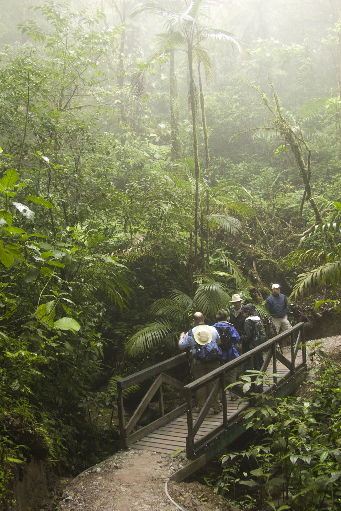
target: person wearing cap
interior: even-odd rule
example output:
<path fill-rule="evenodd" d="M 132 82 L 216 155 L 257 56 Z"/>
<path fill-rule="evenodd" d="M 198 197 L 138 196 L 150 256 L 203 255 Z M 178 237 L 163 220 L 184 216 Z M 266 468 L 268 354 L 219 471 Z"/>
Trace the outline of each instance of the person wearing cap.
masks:
<path fill-rule="evenodd" d="M 189 349 L 193 356 L 193 363 L 192 370 L 194 379 L 197 379 L 219 367 L 222 359 L 222 351 L 219 345 L 220 340 L 218 331 L 212 326 L 206 325 L 204 315 L 200 312 L 195 312 L 193 316 L 194 327 L 186 333 L 182 332 L 179 341 L 179 348 L 182 350 Z M 215 382 L 213 381 L 199 388 L 196 395 L 198 407 L 202 407 L 206 400 Z M 217 355 L 215 360 L 207 360 L 200 355 L 205 351 L 200 347 L 204 347 L 209 344 L 212 351 Z M 213 411 L 218 412 L 220 407 L 217 392 L 215 399 L 212 403 Z"/>
<path fill-rule="evenodd" d="M 229 322 L 235 327 L 238 332 L 240 336 L 243 335 L 244 331 L 244 323 L 245 319 L 242 313 L 242 305 L 243 301 L 240 295 L 238 294 L 233 294 L 231 299 L 229 303 L 233 305 L 230 307 L 230 317 Z"/>
<path fill-rule="evenodd" d="M 291 328 L 291 324 L 288 320 L 287 315 L 289 311 L 288 301 L 286 295 L 282 294 L 281 291 L 280 284 L 272 284 L 272 294 L 268 297 L 266 301 L 265 306 L 271 317 L 272 323 L 275 330 L 277 335 L 278 334 Z"/>

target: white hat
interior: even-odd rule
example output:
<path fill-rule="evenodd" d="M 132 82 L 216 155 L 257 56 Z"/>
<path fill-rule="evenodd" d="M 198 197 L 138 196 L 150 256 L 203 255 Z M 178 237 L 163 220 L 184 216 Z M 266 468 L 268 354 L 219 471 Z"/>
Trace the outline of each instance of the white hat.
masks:
<path fill-rule="evenodd" d="M 211 328 L 207 325 L 199 325 L 193 328 L 193 333 L 195 341 L 200 345 L 205 345 L 211 342 L 212 340 L 212 332 Z"/>
<path fill-rule="evenodd" d="M 230 302 L 230 303 L 241 302 L 243 301 L 240 295 L 238 294 L 233 294 L 231 299 Z"/>
<path fill-rule="evenodd" d="M 272 289 L 279 289 L 281 287 L 280 284 L 275 283 L 273 284 L 272 285 Z"/>

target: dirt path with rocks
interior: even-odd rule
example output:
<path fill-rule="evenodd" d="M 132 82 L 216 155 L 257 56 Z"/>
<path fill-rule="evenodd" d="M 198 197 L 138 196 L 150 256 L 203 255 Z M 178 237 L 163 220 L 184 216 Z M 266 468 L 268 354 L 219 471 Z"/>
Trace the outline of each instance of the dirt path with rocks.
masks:
<path fill-rule="evenodd" d="M 210 488 L 196 482 L 188 483 L 167 483 L 169 495 L 177 503 L 175 504 L 166 496 L 165 485 L 169 478 L 181 465 L 181 458 L 162 454 L 145 451 L 130 450 L 119 452 L 95 466 L 80 474 L 69 483 L 58 505 L 58 511 L 172 511 L 179 509 L 185 511 L 236 511 L 235 508 L 229 506 L 226 501 L 212 492 Z M 335 336 L 319 340 L 323 349 L 330 353 L 341 353 L 341 336 Z M 312 347 L 317 341 L 310 341 L 308 348 L 308 354 L 312 352 Z M 314 362 L 309 361 L 309 367 L 313 366 Z"/>
<path fill-rule="evenodd" d="M 171 456 L 145 451 L 130 450 L 128 451 L 121 451 L 104 461 L 80 474 L 69 483 L 58 506 L 58 511 L 173 511 L 180 508 L 186 511 L 234 511 L 222 497 L 214 495 L 209 488 L 198 483 L 179 483 L 167 482 L 170 476 L 180 465 Z M 166 493 L 166 481 L 168 495 L 179 507 L 170 500 Z"/>

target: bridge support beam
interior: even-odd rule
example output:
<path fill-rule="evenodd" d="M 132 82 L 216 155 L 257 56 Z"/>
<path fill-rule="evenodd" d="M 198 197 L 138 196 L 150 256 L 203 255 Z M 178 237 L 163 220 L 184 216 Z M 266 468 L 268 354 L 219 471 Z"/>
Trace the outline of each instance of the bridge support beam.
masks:
<path fill-rule="evenodd" d="M 184 480 L 194 473 L 201 469 L 211 460 L 217 457 L 236 440 L 246 431 L 245 422 L 241 417 L 237 417 L 236 420 L 228 425 L 227 429 L 220 433 L 210 446 L 208 450 L 194 459 L 189 461 L 179 470 L 172 475 L 170 479 L 179 482 Z M 283 384 L 278 387 L 275 393 L 276 396 L 281 397 L 292 394 L 305 379 L 307 372 L 307 368 L 305 364 L 301 364 L 303 365 L 296 371 L 294 375 L 284 379 Z"/>

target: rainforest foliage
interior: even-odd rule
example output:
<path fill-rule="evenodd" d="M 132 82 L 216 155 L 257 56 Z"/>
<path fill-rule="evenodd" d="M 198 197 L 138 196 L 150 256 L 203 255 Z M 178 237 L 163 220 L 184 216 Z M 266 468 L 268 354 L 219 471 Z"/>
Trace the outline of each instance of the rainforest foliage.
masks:
<path fill-rule="evenodd" d="M 321 348 L 321 344 L 317 343 L 311 353 L 315 361 L 315 370 L 310 372 L 310 379 L 300 391 L 300 395 L 283 398 L 275 398 L 266 394 L 254 395 L 255 403 L 246 413 L 248 436 L 250 443 L 246 449 L 228 453 L 222 457 L 222 472 L 215 480 L 208 478 L 208 483 L 213 485 L 216 492 L 225 495 L 244 510 L 264 509 L 278 511 L 290 510 L 295 511 L 331 511 L 339 509 L 341 500 L 340 481 L 341 476 L 340 423 L 340 407 L 341 403 L 339 382 L 340 360 L 327 355 Z M 264 382 L 269 375 L 258 375 L 259 381 Z"/>
<path fill-rule="evenodd" d="M 116 447 L 115 380 L 143 365 L 175 353 L 177 334 L 188 327 L 190 313 L 199 309 L 210 317 L 238 291 L 247 299 L 262 304 L 272 281 L 281 281 L 285 292 L 301 303 L 305 295 L 319 286 L 319 299 L 338 307 L 337 286 L 340 282 L 341 156 L 341 9 L 337 0 L 250 0 L 243 2 L 163 0 L 148 2 L 129 0 L 23 2 L 14 0 L 1 19 L 0 52 L 0 274 L 0 434 L 0 495 L 5 493 L 12 466 L 33 457 L 52 460 L 60 471 L 77 472 Z"/>

